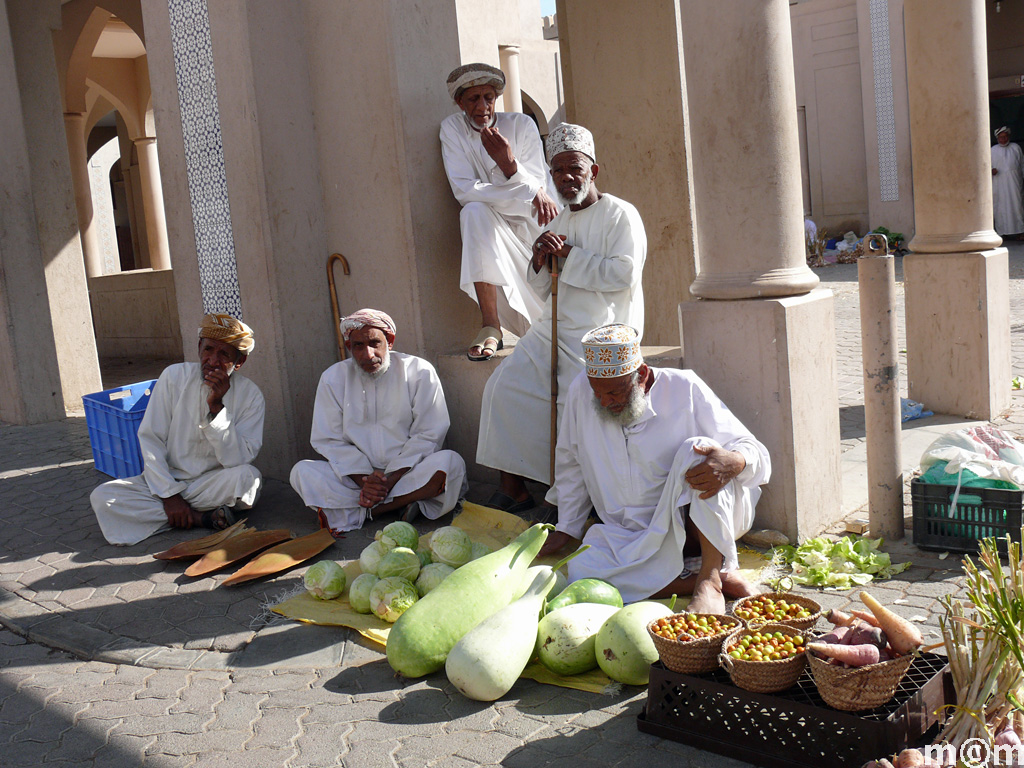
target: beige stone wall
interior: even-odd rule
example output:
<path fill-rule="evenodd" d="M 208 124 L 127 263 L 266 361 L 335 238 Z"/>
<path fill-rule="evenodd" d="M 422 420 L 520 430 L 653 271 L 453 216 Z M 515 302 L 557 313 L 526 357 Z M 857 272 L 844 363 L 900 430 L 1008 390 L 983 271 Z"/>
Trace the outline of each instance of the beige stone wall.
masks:
<path fill-rule="evenodd" d="M 146 269 L 89 278 L 88 283 L 97 351 L 100 358 L 139 356 L 181 359 L 183 350 L 174 290 L 173 274 L 171 270 L 152 270 Z"/>

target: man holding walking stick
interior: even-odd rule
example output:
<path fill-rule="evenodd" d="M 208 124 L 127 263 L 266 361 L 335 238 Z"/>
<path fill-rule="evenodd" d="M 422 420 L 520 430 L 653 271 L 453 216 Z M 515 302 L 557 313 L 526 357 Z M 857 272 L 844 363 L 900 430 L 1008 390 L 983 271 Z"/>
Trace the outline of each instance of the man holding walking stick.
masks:
<path fill-rule="evenodd" d="M 487 382 L 482 403 L 477 463 L 500 470 L 500 486 L 488 505 L 518 514 L 535 506 L 524 480 L 550 483 L 550 417 L 556 381 L 552 383 L 553 345 L 557 345 L 557 405 L 559 413 L 570 382 L 584 369 L 582 336 L 594 327 L 615 322 L 629 324 L 642 333 L 644 314 L 641 280 L 647 245 L 645 230 L 637 210 L 629 203 L 599 190 L 594 182 L 599 172 L 592 134 L 581 126 L 562 123 L 548 135 L 547 154 L 555 187 L 564 208 L 534 242 L 526 279 L 545 303 L 540 317 L 518 343 L 512 355 L 503 361 Z M 552 274 L 552 259 L 558 271 Z"/>

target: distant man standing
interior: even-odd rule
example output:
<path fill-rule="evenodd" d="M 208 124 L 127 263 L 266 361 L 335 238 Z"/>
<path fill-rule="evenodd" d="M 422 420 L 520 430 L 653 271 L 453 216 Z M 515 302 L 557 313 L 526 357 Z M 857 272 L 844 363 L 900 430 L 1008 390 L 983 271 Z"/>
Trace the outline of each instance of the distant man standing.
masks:
<path fill-rule="evenodd" d="M 770 460 L 766 449 L 697 375 L 688 370 L 652 368 L 643 363 L 637 331 L 625 325 L 611 324 L 590 332 L 583 339 L 587 369 L 570 386 L 558 443 L 555 481 L 547 500 L 558 507 L 558 522 L 540 554 L 552 554 L 577 537 L 591 547 L 568 563 L 570 581 L 593 576 L 615 584 L 626 601 L 693 593 L 689 611 L 724 614 L 726 598 L 745 597 L 754 590 L 739 574 L 736 540 L 751 528 L 761 485 L 769 480 Z M 683 554 L 702 558 L 697 573 L 687 572 Z M 584 528 L 592 506 L 601 522 Z"/>
<path fill-rule="evenodd" d="M 441 383 L 432 365 L 419 357 L 391 351 L 397 334 L 394 322 L 385 312 L 364 308 L 341 320 L 342 333 L 351 357 L 326 369 L 319 382 L 314 406 L 311 445 L 325 460 L 302 460 L 293 467 L 289 482 L 307 505 L 317 511 L 321 526 L 337 536 L 388 513 L 401 512 L 401 519 L 412 522 L 420 513 L 432 520 L 452 511 L 467 489 L 465 461 L 456 453 L 442 448 L 450 423 Z"/>
<path fill-rule="evenodd" d="M 1010 142 L 1010 129 L 1004 126 L 994 131 L 997 143 L 991 147 L 993 183 L 993 206 L 994 228 L 999 235 L 1014 235 L 1024 232 L 1024 205 L 1022 199 L 1022 184 L 1024 184 L 1024 154 L 1018 144 Z"/>
<path fill-rule="evenodd" d="M 133 545 L 167 526 L 185 528 L 199 526 L 222 530 L 235 522 L 234 510 L 247 510 L 255 503 L 261 488 L 261 474 L 252 464 L 261 448 L 265 409 L 263 395 L 254 383 L 237 373 L 254 347 L 253 333 L 247 325 L 227 314 L 207 314 L 199 329 L 199 363 L 179 363 L 166 368 L 155 385 L 138 433 L 144 464 L 143 475 L 107 482 L 94 489 L 90 501 L 104 536 L 110 544 Z"/>
<path fill-rule="evenodd" d="M 452 191 L 463 208 L 459 217 L 463 244 L 460 286 L 480 307 L 483 327 L 468 349 L 468 358 L 475 361 L 488 360 L 502 345 L 502 324 L 521 337 L 540 313 L 542 303 L 527 283 L 526 276 L 532 242 L 559 210 L 549 192 L 550 182 L 539 132 L 532 118 L 520 113 L 496 113 L 496 101 L 506 85 L 502 70 L 480 62 L 457 67 L 447 78 L 447 90 L 461 111 L 443 120 L 440 132 L 443 160 Z"/>
<path fill-rule="evenodd" d="M 528 277 L 537 294 L 546 298 L 543 313 L 487 382 L 482 401 L 477 462 L 500 471 L 500 486 L 488 505 L 518 514 L 534 506 L 524 481 L 526 477 L 544 483 L 550 482 L 549 447 L 550 441 L 552 330 L 550 260 L 557 258 L 560 265 L 557 324 L 559 407 L 572 381 L 584 366 L 581 339 L 589 329 L 611 322 L 622 322 L 643 330 L 644 309 L 641 279 L 648 244 L 640 215 L 632 204 L 597 189 L 595 182 L 598 172 L 593 137 L 583 126 L 562 123 L 549 134 L 547 151 L 558 196 L 566 206 L 535 241 Z"/>

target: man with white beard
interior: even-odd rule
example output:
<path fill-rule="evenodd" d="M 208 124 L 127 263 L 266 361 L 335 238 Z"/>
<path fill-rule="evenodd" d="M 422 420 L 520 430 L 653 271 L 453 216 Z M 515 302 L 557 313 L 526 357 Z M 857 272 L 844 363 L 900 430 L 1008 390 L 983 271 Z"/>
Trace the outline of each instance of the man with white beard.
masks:
<path fill-rule="evenodd" d="M 617 586 L 625 602 L 674 594 L 694 594 L 689 611 L 723 614 L 726 600 L 754 594 L 752 588 L 739 574 L 735 541 L 750 529 L 761 486 L 770 477 L 769 453 L 693 371 L 652 368 L 643 363 L 637 330 L 620 323 L 595 329 L 583 338 L 587 369 L 571 383 L 558 440 L 555 483 L 546 499 L 558 507 L 558 522 L 540 554 L 552 554 L 579 538 L 591 547 L 569 562 L 569 579 L 600 578 Z M 699 571 L 690 573 L 683 555 L 700 555 Z M 587 529 L 585 524 L 592 506 L 601 522 Z"/>
<path fill-rule="evenodd" d="M 534 243 L 531 264 L 527 272 L 530 284 L 545 301 L 542 314 L 489 379 L 483 395 L 477 462 L 500 471 L 500 487 L 487 504 L 516 514 L 534 507 L 525 483 L 526 478 L 549 484 L 552 334 L 551 259 L 558 258 L 558 407 L 562 408 L 570 383 L 583 368 L 582 336 L 593 327 L 614 322 L 627 323 L 643 332 L 644 309 L 641 279 L 648 244 L 640 215 L 632 204 L 597 189 L 595 181 L 599 171 L 592 134 L 581 126 L 562 123 L 549 133 L 547 152 L 556 191 L 565 206 Z"/>
<path fill-rule="evenodd" d="M 402 510 L 401 519 L 412 522 L 420 513 L 432 520 L 452 511 L 467 489 L 465 461 L 455 452 L 441 448 L 450 425 L 444 394 L 434 367 L 421 358 L 392 351 L 397 329 L 389 314 L 373 309 L 362 309 L 340 320 L 343 336 L 351 357 L 326 369 L 319 382 L 314 407 L 310 444 L 325 460 L 302 460 L 293 467 L 289 481 L 306 505 L 316 510 L 322 528 L 328 528 L 336 537 L 391 512 Z"/>
<path fill-rule="evenodd" d="M 227 314 L 207 314 L 199 326 L 198 363 L 180 363 L 165 368 L 155 385 L 137 434 L 144 463 L 143 475 L 111 481 L 98 486 L 91 495 L 91 504 L 105 539 L 115 545 L 132 545 L 167 527 L 224 529 L 235 522 L 235 511 L 250 509 L 260 494 L 262 477 L 252 464 L 261 448 L 265 409 L 264 398 L 256 385 L 238 372 L 255 346 L 253 332 L 246 324 Z"/>

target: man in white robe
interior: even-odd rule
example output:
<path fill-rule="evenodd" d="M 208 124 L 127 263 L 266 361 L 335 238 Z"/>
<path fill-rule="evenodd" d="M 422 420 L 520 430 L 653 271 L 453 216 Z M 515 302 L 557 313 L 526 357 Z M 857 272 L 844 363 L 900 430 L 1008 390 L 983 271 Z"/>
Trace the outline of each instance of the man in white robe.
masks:
<path fill-rule="evenodd" d="M 627 603 L 651 596 L 694 593 L 688 611 L 724 614 L 725 597 L 741 597 L 753 593 L 749 584 L 739 576 L 735 541 L 751 528 L 761 485 L 769 480 L 770 460 L 766 450 L 693 371 L 647 367 L 641 359 L 638 333 L 626 325 L 608 325 L 585 336 L 586 370 L 572 382 L 558 440 L 555 483 L 546 499 L 558 507 L 558 522 L 540 554 L 556 552 L 576 537 L 591 547 L 569 562 L 569 581 L 587 577 L 604 579 L 617 587 Z M 683 554 L 699 554 L 702 562 L 696 575 L 687 572 Z M 585 526 L 592 505 L 601 523 Z"/>
<path fill-rule="evenodd" d="M 623 322 L 643 330 L 644 310 L 641 280 L 647 245 L 643 223 L 634 205 L 601 191 L 593 184 L 598 172 L 592 135 L 583 127 L 563 123 L 554 129 L 548 138 L 548 154 L 558 195 L 566 206 L 535 242 L 529 278 L 537 293 L 545 297 L 544 312 L 488 380 L 483 394 L 477 463 L 500 470 L 500 488 L 488 503 L 493 507 L 519 514 L 534 506 L 523 478 L 550 484 L 551 347 L 552 343 L 550 258 L 557 256 L 559 262 L 558 291 L 558 407 L 561 412 L 570 383 L 583 368 L 582 336 L 591 328 L 611 322 Z"/>
<path fill-rule="evenodd" d="M 261 448 L 265 409 L 264 399 L 257 385 L 238 373 L 254 346 L 253 332 L 245 324 L 226 314 L 206 315 L 199 330 L 199 363 L 178 363 L 165 369 L 156 383 L 138 432 L 144 467 L 143 475 L 103 483 L 91 493 L 91 504 L 106 540 L 115 545 L 135 544 L 167 526 L 186 528 L 197 526 L 222 529 L 235 522 L 234 510 L 249 510 L 258 498 L 263 478 L 252 464 Z"/>
<path fill-rule="evenodd" d="M 326 369 L 319 382 L 314 407 L 310 444 L 325 460 L 303 460 L 293 467 L 289 481 L 306 505 L 316 510 L 322 527 L 338 536 L 392 511 L 404 510 L 401 519 L 412 522 L 420 513 L 433 520 L 453 510 L 467 489 L 465 461 L 455 452 L 441 449 L 450 424 L 442 386 L 432 365 L 419 357 L 391 351 L 395 340 L 396 326 L 388 314 L 365 308 L 342 319 L 342 332 L 351 357 Z"/>
<path fill-rule="evenodd" d="M 471 360 L 486 360 L 502 347 L 502 325 L 521 337 L 541 312 L 541 301 L 525 281 L 532 243 L 557 212 L 540 136 L 535 122 L 525 114 L 495 112 L 496 101 L 506 85 L 502 70 L 478 62 L 456 68 L 447 79 L 449 93 L 461 110 L 442 121 L 440 132 L 443 160 L 452 191 L 462 207 L 460 221 L 463 245 L 460 287 L 480 305 L 483 327 L 467 353 Z"/>
<path fill-rule="evenodd" d="M 994 131 L 997 142 L 991 149 L 991 157 L 993 180 L 993 206 L 994 228 L 999 235 L 1013 235 L 1024 232 L 1024 205 L 1022 199 L 1022 184 L 1024 184 L 1024 154 L 1018 144 L 1010 142 L 1010 129 L 1005 126 Z"/>

